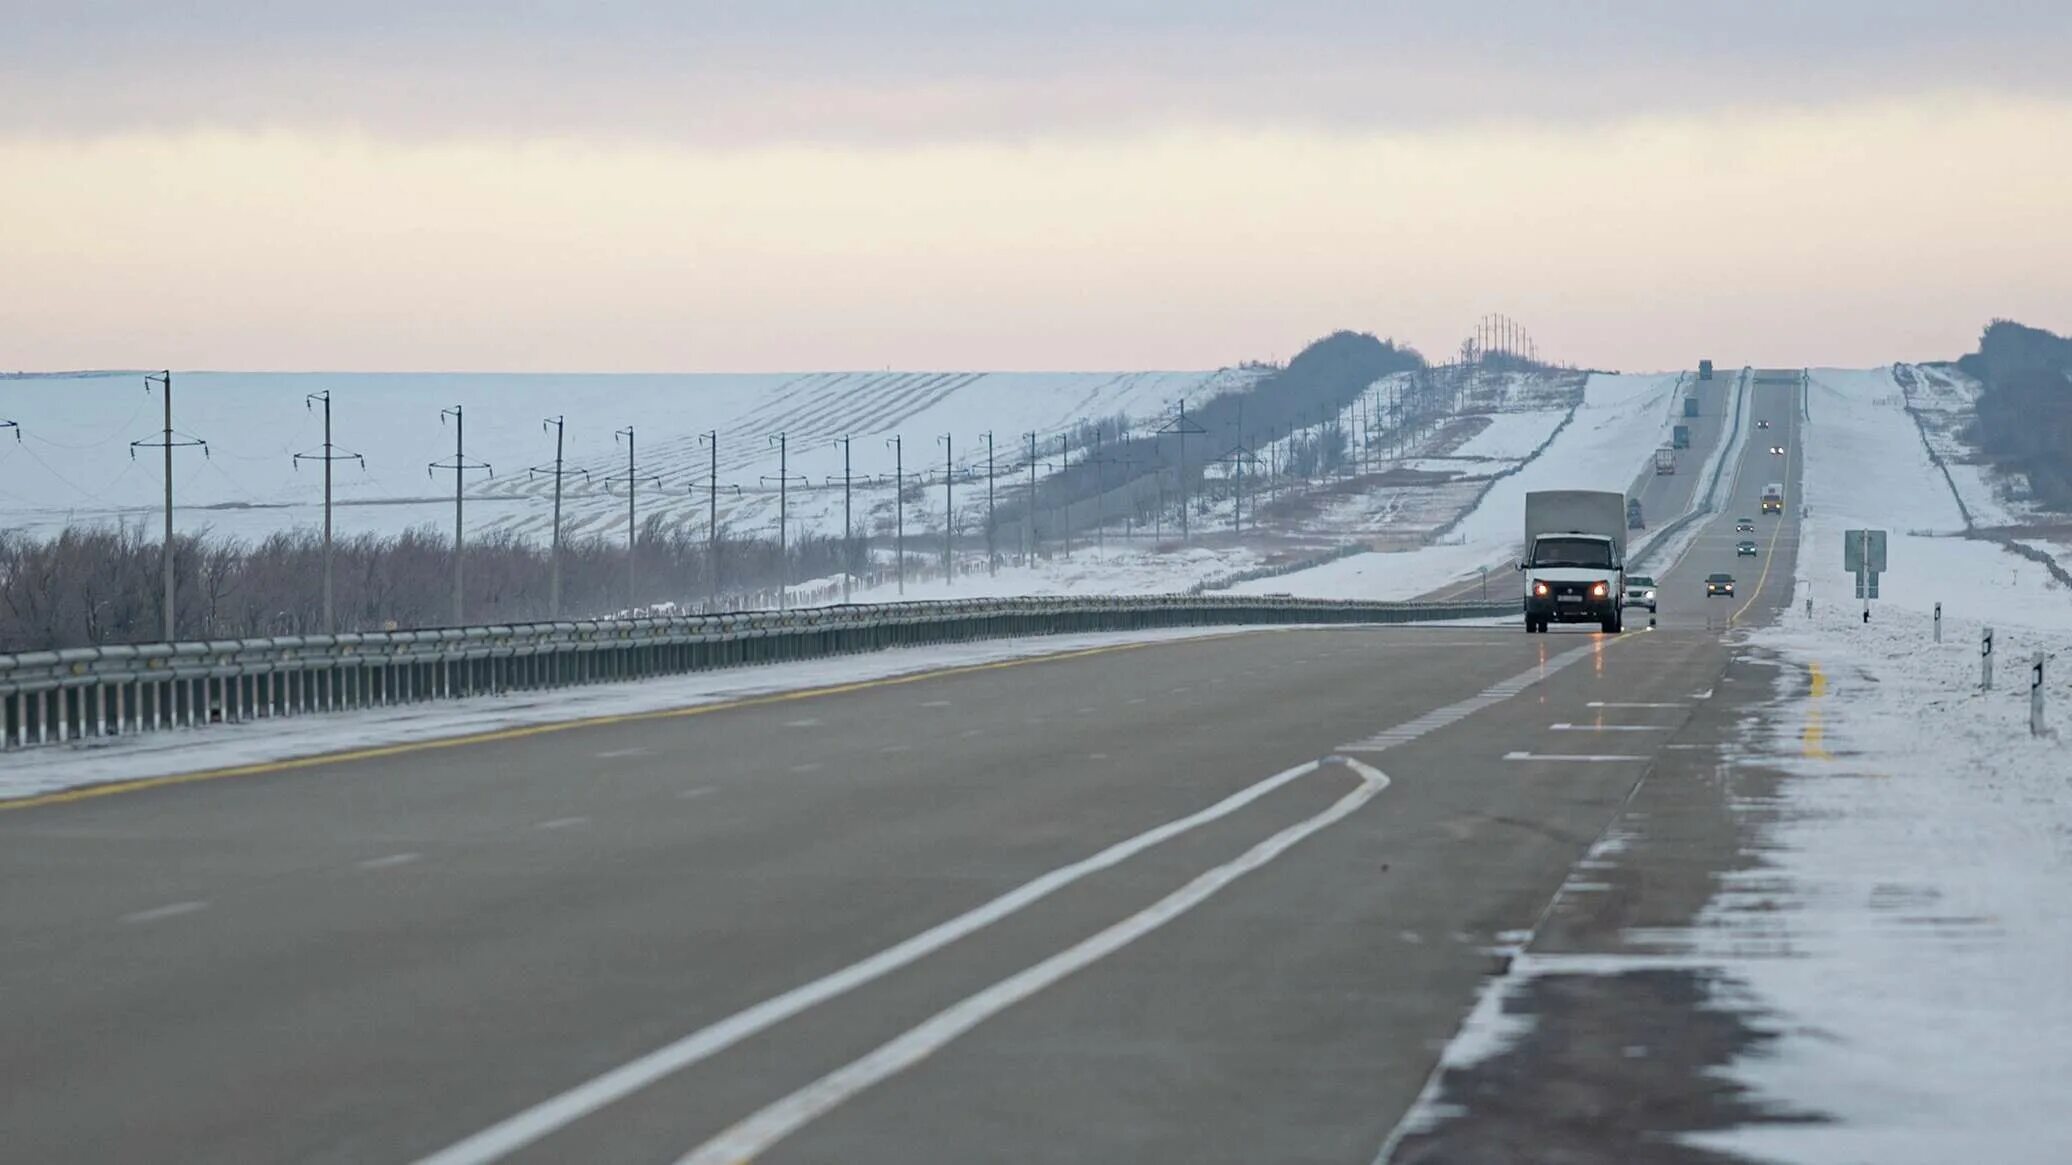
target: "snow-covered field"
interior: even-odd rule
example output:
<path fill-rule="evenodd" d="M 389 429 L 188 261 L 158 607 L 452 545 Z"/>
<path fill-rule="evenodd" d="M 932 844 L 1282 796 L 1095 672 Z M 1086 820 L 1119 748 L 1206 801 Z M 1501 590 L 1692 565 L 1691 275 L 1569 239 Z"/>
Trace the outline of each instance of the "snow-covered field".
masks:
<path fill-rule="evenodd" d="M 332 391 L 335 443 L 366 458 L 365 468 L 342 464 L 336 472 L 337 527 L 342 536 L 452 523 L 452 474 L 427 472 L 428 463 L 453 456 L 455 433 L 439 410 L 463 405 L 468 456 L 489 463 L 492 473 L 469 475 L 470 532 L 511 530 L 539 538 L 549 528 L 551 481 L 527 471 L 553 462 L 554 444 L 542 418 L 567 417 L 567 464 L 591 476 L 570 481 L 564 520 L 572 533 L 624 530 L 625 495 L 607 492 L 605 479 L 626 474 L 625 450 L 613 431 L 634 426 L 641 477 L 641 510 L 700 531 L 707 521 L 712 452 L 699 435 L 717 431 L 720 520 L 744 535 L 775 529 L 782 433 L 793 531 L 840 532 L 844 437 L 852 437 L 851 469 L 864 483 L 853 498 L 858 525 L 890 524 L 895 435 L 904 436 L 903 469 L 915 480 L 941 480 L 947 435 L 960 482 L 960 526 L 982 514 L 987 432 L 994 433 L 994 467 L 1004 491 L 1027 479 L 1027 432 L 1037 432 L 1040 458 L 1054 458 L 1057 436 L 1082 422 L 1127 414 L 1137 425 L 1155 428 L 1183 397 L 1192 404 L 1252 384 L 1254 370 L 1214 372 L 1035 373 L 863 372 L 790 375 L 590 375 L 175 373 L 175 428 L 209 444 L 177 454 L 176 523 L 248 538 L 321 521 L 321 467 L 291 459 L 322 446 L 321 413 L 305 406 L 306 393 Z M 48 534 L 70 522 L 157 521 L 163 479 L 155 450 L 131 451 L 132 440 L 156 440 L 163 406 L 139 374 L 0 379 L 0 416 L 19 422 L 23 441 L 0 451 L 0 525 Z M 909 497 L 909 526 L 941 529 L 940 489 Z"/>
<path fill-rule="evenodd" d="M 2030 517 L 2032 512 L 2019 495 L 2026 495 L 2027 481 L 1997 474 L 1965 440 L 1965 431 L 1974 419 L 1981 386 L 1951 366 L 1901 365 L 1892 370 L 1890 391 L 1879 395 L 1900 395 L 1922 419 L 1921 428 L 1944 463 L 1976 526 L 2013 525 Z M 1819 383 L 1829 378 L 1833 370 L 1822 369 L 1812 374 Z"/>
<path fill-rule="evenodd" d="M 1404 551 L 1361 554 L 1296 573 L 1241 585 L 1244 593 L 1285 592 L 1307 597 L 1403 599 L 1422 594 L 1448 581 L 1515 558 L 1526 492 L 1564 488 L 1624 491 L 1666 435 L 1679 378 L 1676 374 L 1634 375 L 1592 374 L 1573 418 L 1546 449 L 1516 472 L 1498 481 L 1455 529 L 1445 544 Z M 1520 457 L 1544 440 L 1563 414 L 1529 413 L 1544 426 Z M 1524 440 L 1507 426 L 1499 439 L 1514 446 Z M 1516 582 L 1505 574 L 1506 586 Z"/>

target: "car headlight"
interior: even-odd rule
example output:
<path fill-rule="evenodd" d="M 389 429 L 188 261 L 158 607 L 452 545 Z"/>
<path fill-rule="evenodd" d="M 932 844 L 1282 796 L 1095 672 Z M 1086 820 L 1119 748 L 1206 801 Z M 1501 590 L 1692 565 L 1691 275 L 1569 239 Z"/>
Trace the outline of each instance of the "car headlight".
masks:
<path fill-rule="evenodd" d="M 1542 581 L 1535 581 L 1532 585 L 1532 593 L 1538 597 L 1542 597 L 1546 596 L 1551 592 L 1548 584 Z"/>
<path fill-rule="evenodd" d="M 1590 593 L 1594 597 L 1602 598 L 1606 596 L 1608 592 L 1607 584 L 1601 581 L 1593 585 Z"/>
<path fill-rule="evenodd" d="M 1644 592 L 1644 597 L 1648 600 L 1654 600 L 1656 597 L 1656 590 L 1650 589 Z"/>

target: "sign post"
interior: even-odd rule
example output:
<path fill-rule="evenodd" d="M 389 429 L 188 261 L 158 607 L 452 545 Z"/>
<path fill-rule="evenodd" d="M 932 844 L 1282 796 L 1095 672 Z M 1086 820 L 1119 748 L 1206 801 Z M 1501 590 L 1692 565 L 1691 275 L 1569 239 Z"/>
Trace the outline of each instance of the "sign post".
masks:
<path fill-rule="evenodd" d="M 1862 617 L 1866 624 L 1870 619 L 1870 601 L 1879 597 L 1879 574 L 1887 569 L 1887 531 L 1875 529 L 1853 529 L 1845 532 L 1843 540 L 1844 570 L 1854 573 L 1856 581 L 1856 597 L 1864 601 Z"/>

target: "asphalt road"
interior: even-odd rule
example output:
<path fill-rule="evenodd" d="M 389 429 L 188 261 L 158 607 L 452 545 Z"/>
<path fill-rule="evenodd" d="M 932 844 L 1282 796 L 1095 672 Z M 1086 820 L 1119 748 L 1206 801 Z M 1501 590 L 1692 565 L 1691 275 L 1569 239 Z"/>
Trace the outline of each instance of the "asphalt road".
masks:
<path fill-rule="evenodd" d="M 1727 653 L 1696 583 L 1733 548 L 1711 527 L 1665 579 L 1661 629 L 1608 638 L 1576 628 L 1391 628 L 1261 632 L 1088 653 L 671 717 L 646 717 L 1 813 L 0 1158 L 29 1161 L 413 1161 L 718 1161 L 1368 1161 L 1413 1100 L 1508 935 L 1534 927 L 1565 878 L 1720 675 Z M 1770 578 L 1735 603 L 1744 620 L 1773 614 L 1789 574 L 1796 522 L 1766 524 Z M 1775 459 L 1752 440 L 1733 496 L 1752 500 Z M 1788 417 L 1782 390 L 1758 390 L 1756 416 Z"/>

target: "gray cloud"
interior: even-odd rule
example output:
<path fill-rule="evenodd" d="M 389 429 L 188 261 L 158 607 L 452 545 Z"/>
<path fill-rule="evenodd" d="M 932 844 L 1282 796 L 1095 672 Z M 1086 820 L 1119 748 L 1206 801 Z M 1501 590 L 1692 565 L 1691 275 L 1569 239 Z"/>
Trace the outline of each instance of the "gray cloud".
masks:
<path fill-rule="evenodd" d="M 1419 129 L 1466 121 L 1583 121 L 1754 105 L 1810 105 L 1952 88 L 2058 98 L 2072 96 L 2072 77 L 2062 65 L 2072 41 L 2072 4 L 2021 0 L 1697 4 L 1646 2 L 1444 4 L 1053 1 L 1039 4 L 889 0 L 867 5 L 826 0 L 624 0 L 618 3 L 305 3 L 0 0 L 0 134 L 74 137 L 158 129 L 358 128 L 386 136 L 621 136 L 725 144 L 996 139 L 1174 124 Z"/>

